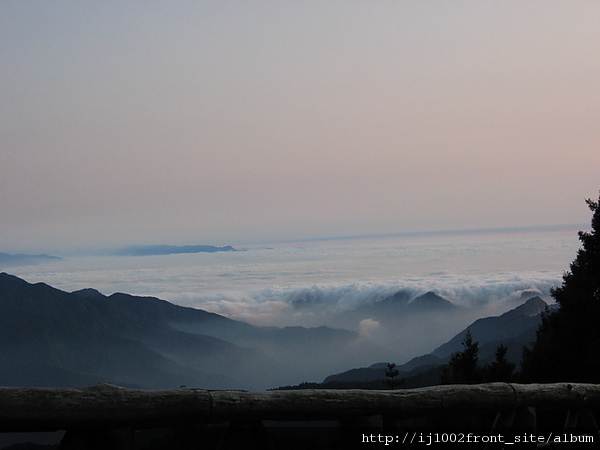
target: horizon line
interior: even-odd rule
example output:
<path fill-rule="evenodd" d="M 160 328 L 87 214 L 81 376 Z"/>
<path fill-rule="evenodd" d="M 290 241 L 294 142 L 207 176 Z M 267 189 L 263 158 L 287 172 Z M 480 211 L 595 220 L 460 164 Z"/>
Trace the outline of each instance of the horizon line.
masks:
<path fill-rule="evenodd" d="M 369 234 L 361 235 L 352 235 L 290 239 L 283 240 L 277 242 L 282 243 L 304 242 L 336 240 L 375 238 L 398 237 L 414 237 L 437 236 L 449 235 L 488 234 L 496 234 L 519 233 L 572 231 L 584 231 L 585 227 L 589 228 L 589 225 L 575 224 L 546 225 L 509 227 L 500 227 L 482 228 L 460 229 L 433 230 L 419 231 L 412 231 L 392 233 Z"/>
<path fill-rule="evenodd" d="M 589 229 L 589 225 L 575 224 L 546 225 L 509 227 L 475 228 L 465 229 L 456 229 L 413 231 L 390 233 L 375 233 L 360 235 L 346 235 L 282 239 L 258 242 L 249 245 L 259 245 L 293 243 L 343 240 L 364 239 L 391 238 L 402 238 L 436 236 L 482 235 L 487 234 L 527 233 L 540 232 L 581 231 Z M 60 250 L 56 249 L 47 254 L 53 253 L 64 256 L 76 254 L 100 254 L 97 252 L 105 253 L 108 248 L 95 248 L 64 250 Z M 111 250 L 126 248 L 136 244 L 130 244 L 117 247 L 111 245 Z M 147 246 L 168 245 L 166 244 L 154 244 L 138 244 L 141 246 Z M 236 246 L 235 250 L 245 250 L 243 243 L 242 247 Z M 205 245 L 203 244 L 179 244 L 179 246 L 192 245 Z M 26 252 L 21 254 L 28 256 L 36 256 Z M 8 252 L 7 254 L 15 255 L 12 253 Z"/>

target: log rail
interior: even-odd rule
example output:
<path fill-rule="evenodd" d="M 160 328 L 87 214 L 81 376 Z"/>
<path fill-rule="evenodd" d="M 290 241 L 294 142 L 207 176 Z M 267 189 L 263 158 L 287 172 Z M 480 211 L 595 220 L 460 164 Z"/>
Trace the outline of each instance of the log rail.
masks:
<path fill-rule="evenodd" d="M 344 420 L 359 416 L 387 415 L 400 418 L 435 413 L 454 414 L 458 411 L 497 413 L 500 422 L 513 412 L 533 409 L 544 410 L 589 411 L 600 406 L 600 385 L 571 383 L 543 384 L 488 383 L 477 385 L 446 385 L 412 389 L 376 391 L 370 390 L 281 390 L 258 392 L 236 391 L 217 391 L 183 387 L 171 390 L 136 390 L 106 384 L 82 388 L 46 388 L 0 387 L 0 431 L 43 431 L 63 429 L 123 429 L 136 430 L 154 428 L 197 426 L 226 421 L 291 421 Z"/>

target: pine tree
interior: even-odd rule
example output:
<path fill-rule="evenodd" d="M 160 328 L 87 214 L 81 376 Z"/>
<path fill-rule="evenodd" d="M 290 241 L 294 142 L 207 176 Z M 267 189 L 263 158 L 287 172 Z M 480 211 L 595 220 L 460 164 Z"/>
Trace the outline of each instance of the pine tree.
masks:
<path fill-rule="evenodd" d="M 491 382 L 494 381 L 501 381 L 508 382 L 512 380 L 515 368 L 515 364 L 508 361 L 506 357 L 508 348 L 501 343 L 496 349 L 494 362 L 487 367 L 486 380 Z"/>
<path fill-rule="evenodd" d="M 399 380 L 395 380 L 395 377 L 399 375 L 399 372 L 397 368 L 395 363 L 388 363 L 387 368 L 385 372 L 386 379 L 384 380 L 386 385 L 390 386 L 390 389 L 394 389 L 396 385 L 400 385 L 404 383 L 404 379 Z"/>
<path fill-rule="evenodd" d="M 465 337 L 462 343 L 463 348 L 463 352 L 455 352 L 452 354 L 448 365 L 444 367 L 441 376 L 441 382 L 444 384 L 473 384 L 481 381 L 481 371 L 479 365 L 479 354 L 478 342 L 474 342 L 471 332 L 468 328 Z"/>
<path fill-rule="evenodd" d="M 570 266 L 570 270 L 563 275 L 563 283 L 561 287 L 553 289 L 551 293 L 559 307 L 553 313 L 547 310 L 543 316 L 532 348 L 523 350 L 522 373 L 524 381 L 550 382 L 561 381 L 588 382 L 599 383 L 600 378 L 600 196 L 598 201 L 585 200 L 592 212 L 591 231 L 578 233 L 582 246 L 578 251 L 575 259 Z"/>

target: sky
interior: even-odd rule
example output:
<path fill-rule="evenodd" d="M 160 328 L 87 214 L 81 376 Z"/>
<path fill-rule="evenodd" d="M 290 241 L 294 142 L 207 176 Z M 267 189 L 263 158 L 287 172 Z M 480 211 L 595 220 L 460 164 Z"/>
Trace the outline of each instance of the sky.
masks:
<path fill-rule="evenodd" d="M 600 188 L 600 3 L 585 1 L 328 1 L 198 1 L 61 2 L 4 0 L 0 4 L 0 252 L 35 252 L 157 243 L 226 245 L 317 237 L 590 223 L 584 198 L 597 196 Z"/>

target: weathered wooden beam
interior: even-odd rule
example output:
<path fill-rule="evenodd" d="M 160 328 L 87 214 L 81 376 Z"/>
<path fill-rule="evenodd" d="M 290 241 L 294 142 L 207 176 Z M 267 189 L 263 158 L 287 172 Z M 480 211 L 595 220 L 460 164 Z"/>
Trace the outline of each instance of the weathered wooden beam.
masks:
<path fill-rule="evenodd" d="M 76 428 L 117 428 L 128 427 L 136 429 L 144 428 L 195 425 L 209 418 L 211 409 L 211 399 L 208 391 L 187 388 L 159 391 L 128 389 L 106 384 L 91 387 L 66 389 L 58 388 L 0 388 L 0 429 L 6 431 L 28 431 Z"/>
<path fill-rule="evenodd" d="M 384 415 L 399 417 L 445 412 L 449 414 L 461 410 L 489 412 L 514 411 L 531 406 L 541 409 L 579 409 L 600 406 L 600 385 L 567 383 L 547 384 L 529 384 L 490 383 L 477 385 L 449 385 L 412 389 L 376 391 L 366 390 L 308 390 L 251 392 L 239 391 L 212 391 L 187 388 L 159 391 L 133 390 L 110 385 L 103 385 L 77 389 L 41 388 L 0 388 L 0 429 L 14 431 L 24 430 L 28 431 L 75 428 L 114 428 L 127 427 L 137 429 L 157 427 L 191 426 L 209 422 L 240 420 L 336 420 L 359 416 Z"/>
<path fill-rule="evenodd" d="M 591 404 L 600 405 L 600 385 L 580 384 L 529 384 L 490 383 L 477 385 L 446 385 L 412 389 L 388 390 L 375 391 L 371 390 L 314 390 L 250 392 L 222 391 L 211 392 L 214 406 L 213 418 L 249 417 L 259 417 L 263 419 L 282 420 L 336 419 L 348 417 L 384 414 L 395 416 L 422 414 L 435 411 L 478 410 L 489 412 L 518 410 L 530 406 L 534 406 L 546 409 L 567 409 Z"/>

